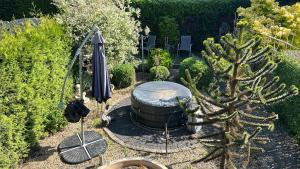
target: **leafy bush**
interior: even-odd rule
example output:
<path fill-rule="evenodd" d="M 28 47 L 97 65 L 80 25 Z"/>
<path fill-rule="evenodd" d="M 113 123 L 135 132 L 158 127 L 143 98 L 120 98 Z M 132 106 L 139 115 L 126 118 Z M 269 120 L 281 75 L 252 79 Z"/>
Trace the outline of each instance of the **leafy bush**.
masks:
<path fill-rule="evenodd" d="M 196 77 L 200 72 L 202 75 L 202 76 L 198 82 L 197 84 L 198 88 L 207 87 L 212 80 L 212 75 L 208 66 L 205 62 L 194 57 L 190 57 L 185 59 L 180 63 L 179 72 L 179 77 L 182 78 L 186 78 L 185 71 L 187 69 L 188 69 L 191 75 L 191 77 Z"/>
<path fill-rule="evenodd" d="M 172 45 L 176 45 L 179 41 L 180 34 L 177 22 L 176 22 L 175 18 L 170 18 L 172 17 L 164 16 L 166 17 L 162 17 L 160 22 L 159 25 L 159 33 L 160 43 L 163 44 L 164 44 L 164 38 L 167 37 L 168 37 L 168 43 Z"/>
<path fill-rule="evenodd" d="M 245 7 L 250 5 L 249 0 L 133 0 L 133 6 L 137 7 L 141 9 L 141 20 L 143 25 L 149 26 L 151 30 L 151 34 L 160 35 L 159 23 L 161 22 L 161 16 L 166 16 L 177 19 L 176 20 L 179 25 L 179 28 L 181 35 L 187 34 L 192 36 L 192 40 L 196 40 L 193 44 L 193 48 L 198 49 L 202 48 L 202 44 L 196 42 L 205 40 L 208 37 L 219 37 L 219 28 L 222 24 L 222 22 L 225 22 L 232 26 L 233 26 L 234 15 L 238 7 L 242 6 Z"/>
<path fill-rule="evenodd" d="M 172 57 L 168 51 L 166 50 L 164 50 L 157 48 L 150 50 L 150 54 L 148 60 L 149 67 L 160 66 L 164 66 L 168 68 L 169 69 L 171 68 L 173 61 Z"/>
<path fill-rule="evenodd" d="M 13 34 L 2 29 L 0 43 L 0 79 L 1 83 L 0 88 L 0 145 L 0 168 L 15 168 L 20 159 L 27 156 L 29 149 L 37 145 L 40 138 L 45 136 L 50 132 L 54 132 L 61 129 L 66 123 L 61 111 L 57 107 L 60 97 L 60 93 L 69 60 L 70 52 L 70 40 L 66 38 L 64 28 L 54 20 L 45 17 L 40 19 L 41 23 L 36 27 L 31 25 L 30 22 L 26 22 L 25 28 L 16 26 L 13 28 L 14 32 Z M 69 82 L 65 97 L 70 97 L 72 90 Z"/>
<path fill-rule="evenodd" d="M 297 3 L 291 6 L 280 6 L 276 0 L 251 0 L 251 7 L 245 8 L 239 8 L 238 10 L 239 16 L 243 17 L 238 23 L 245 25 L 254 32 L 260 35 L 264 35 L 264 40 L 267 43 L 271 43 L 275 42 L 279 45 L 285 45 L 278 41 L 274 41 L 274 39 L 269 39 L 270 36 L 275 38 L 280 39 L 285 41 L 288 40 L 295 45 L 300 46 L 300 29 L 299 31 L 300 23 L 299 19 L 300 15 L 300 3 Z"/>
<path fill-rule="evenodd" d="M 106 42 L 106 54 L 109 61 L 107 62 L 111 65 L 118 63 L 124 63 L 124 61 L 130 60 L 133 54 L 136 54 L 138 51 L 137 47 L 139 42 L 138 37 L 141 30 L 139 21 L 133 18 L 139 15 L 139 10 L 133 8 L 129 6 L 130 0 L 122 0 L 117 3 L 113 0 L 75 0 L 71 1 L 59 0 L 54 0 L 57 7 L 61 10 L 61 14 L 57 14 L 57 18 L 60 22 L 65 24 L 68 30 L 69 35 L 73 38 L 76 44 L 78 44 L 92 27 L 93 25 L 97 25 L 102 33 Z"/>
<path fill-rule="evenodd" d="M 112 82 L 116 87 L 121 88 L 129 87 L 129 86 L 134 84 L 136 80 L 136 76 L 134 66 L 130 64 L 122 64 L 118 65 L 112 69 L 112 73 L 113 77 L 112 78 Z"/>
<path fill-rule="evenodd" d="M 152 67 L 150 70 L 150 76 L 151 80 L 160 81 L 167 80 L 170 75 L 170 73 L 167 67 L 163 66 L 155 66 L 156 67 Z"/>
<path fill-rule="evenodd" d="M 280 119 L 291 133 L 295 135 L 299 142 L 300 142 L 300 109 L 299 104 L 300 106 L 300 95 L 299 95 L 297 96 L 296 96 L 291 99 L 289 99 L 283 103 L 278 104 L 272 107 L 274 111 L 280 113 L 279 115 Z M 279 76 L 281 81 L 287 84 L 287 86 L 294 84 L 299 88 L 300 86 L 300 65 L 297 61 L 293 59 L 288 56 L 282 55 L 282 57 L 281 55 L 282 61 L 278 66 L 276 70 L 276 74 Z"/>

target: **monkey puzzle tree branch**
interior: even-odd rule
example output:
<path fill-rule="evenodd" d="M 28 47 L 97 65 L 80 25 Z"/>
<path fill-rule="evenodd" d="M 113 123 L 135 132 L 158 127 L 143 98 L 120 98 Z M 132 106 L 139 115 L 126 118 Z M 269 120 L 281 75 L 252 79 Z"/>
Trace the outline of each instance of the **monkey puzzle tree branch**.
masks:
<path fill-rule="evenodd" d="M 265 121 L 278 119 L 278 114 L 275 114 L 271 116 L 267 117 L 263 117 L 250 114 L 242 112 L 243 111 L 239 111 L 239 114 L 242 116 L 253 119 L 257 120 L 261 120 Z"/>
<path fill-rule="evenodd" d="M 239 113 L 237 112 L 235 112 L 230 115 L 225 117 L 221 117 L 209 119 L 209 121 L 197 122 L 190 122 L 186 124 L 190 125 L 202 125 L 211 124 L 219 122 L 223 122 L 233 118 L 234 117 Z"/>

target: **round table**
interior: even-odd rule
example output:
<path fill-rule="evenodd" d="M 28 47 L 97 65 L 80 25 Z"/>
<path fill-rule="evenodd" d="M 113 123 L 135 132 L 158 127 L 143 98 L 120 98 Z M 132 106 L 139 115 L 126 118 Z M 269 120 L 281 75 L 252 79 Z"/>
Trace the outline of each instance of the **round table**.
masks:
<path fill-rule="evenodd" d="M 189 101 L 192 99 L 192 95 L 189 89 L 182 85 L 177 83 L 165 81 L 154 81 L 142 84 L 136 87 L 132 93 L 131 102 L 131 106 L 133 110 L 132 117 L 134 120 L 146 126 L 153 128 L 164 128 L 166 123 L 168 124 L 168 128 L 173 128 L 178 127 L 185 123 L 183 111 L 180 107 L 176 98 L 178 98 L 181 100 Z"/>

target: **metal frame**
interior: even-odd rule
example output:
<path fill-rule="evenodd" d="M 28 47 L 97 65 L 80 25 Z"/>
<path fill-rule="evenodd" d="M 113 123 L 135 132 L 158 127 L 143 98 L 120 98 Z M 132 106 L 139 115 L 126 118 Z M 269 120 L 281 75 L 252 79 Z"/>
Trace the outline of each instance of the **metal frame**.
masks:
<path fill-rule="evenodd" d="M 65 108 L 64 107 L 63 99 L 64 97 L 64 93 L 66 86 L 67 81 L 69 76 L 71 72 L 71 70 L 78 57 L 79 59 L 79 68 L 80 88 L 80 99 L 83 100 L 83 73 L 82 69 L 83 65 L 83 56 L 81 52 L 82 49 L 87 42 L 89 38 L 90 38 L 100 29 L 96 26 L 93 26 L 92 30 L 89 32 L 76 51 L 75 54 L 68 67 L 68 71 L 66 77 L 65 76 L 63 87 L 61 93 L 60 102 L 58 106 L 61 109 Z M 77 132 L 77 136 L 81 143 L 81 145 L 64 151 L 60 152 L 60 155 L 67 152 L 80 148 L 84 148 L 85 151 L 90 160 L 92 158 L 86 148 L 86 146 L 93 144 L 96 142 L 104 140 L 102 139 L 95 140 L 89 143 L 87 143 L 85 142 L 84 123 L 84 117 L 81 117 L 81 129 L 82 139 L 78 133 Z"/>

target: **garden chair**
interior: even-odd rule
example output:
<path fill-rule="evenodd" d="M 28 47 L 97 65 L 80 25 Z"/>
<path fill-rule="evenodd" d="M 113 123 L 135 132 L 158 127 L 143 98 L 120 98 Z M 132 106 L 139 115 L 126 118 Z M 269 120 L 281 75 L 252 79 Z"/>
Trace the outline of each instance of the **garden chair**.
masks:
<path fill-rule="evenodd" d="M 149 41 L 145 42 L 145 47 L 144 45 L 143 50 L 146 50 L 148 52 L 148 56 L 150 51 L 152 48 L 155 48 L 156 42 L 156 36 L 152 35 L 151 35 L 148 36 L 148 40 Z"/>
<path fill-rule="evenodd" d="M 191 41 L 191 36 L 181 36 L 181 41 L 178 45 L 177 50 L 177 56 L 179 55 L 179 51 L 189 51 L 190 56 L 191 54 L 191 50 L 192 46 Z"/>

